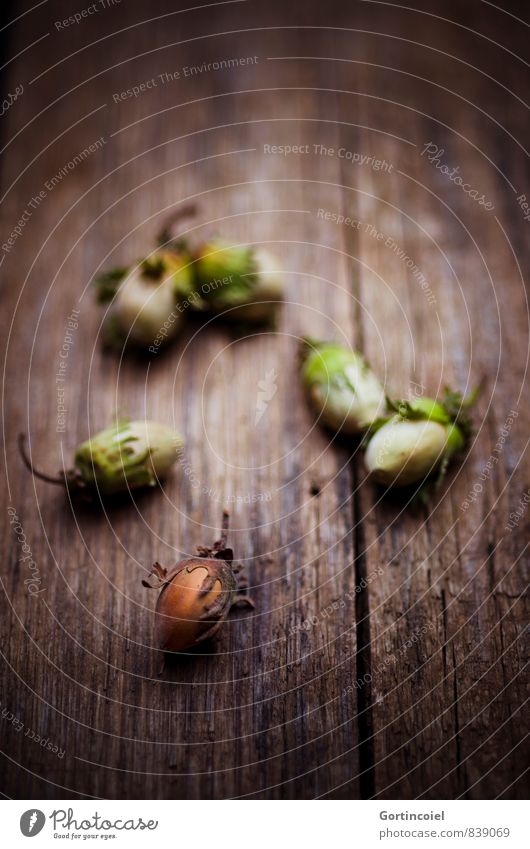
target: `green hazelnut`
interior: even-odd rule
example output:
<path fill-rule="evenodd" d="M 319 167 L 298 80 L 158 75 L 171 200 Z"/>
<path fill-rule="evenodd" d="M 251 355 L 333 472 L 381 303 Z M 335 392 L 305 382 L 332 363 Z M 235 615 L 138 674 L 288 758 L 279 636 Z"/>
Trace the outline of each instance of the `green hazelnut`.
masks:
<path fill-rule="evenodd" d="M 233 247 L 221 240 L 213 240 L 200 247 L 196 254 L 195 265 L 196 283 L 199 299 L 194 304 L 195 308 L 223 314 L 230 320 L 260 322 L 271 318 L 283 296 L 283 280 L 275 259 L 266 249 L 246 245 Z"/>
<path fill-rule="evenodd" d="M 36 471 L 25 451 L 24 436 L 19 437 L 19 446 L 23 459 L 32 473 L 46 481 L 66 485 L 71 492 L 81 492 L 90 498 L 97 494 L 105 498 L 132 489 L 155 486 L 159 479 L 163 478 L 182 453 L 183 447 L 183 438 L 167 426 L 151 421 L 136 421 L 120 420 L 115 424 L 98 433 L 77 447 L 74 460 L 76 466 L 59 477 L 54 478 Z"/>
<path fill-rule="evenodd" d="M 232 279 L 228 287 L 245 291 L 251 288 L 251 281 L 246 278 L 255 272 L 252 247 L 247 245 L 239 246 L 233 246 L 221 239 L 215 239 L 201 245 L 197 252 L 195 260 L 195 272 L 198 283 L 206 289 L 213 281 L 222 281 L 230 276 Z M 212 289 L 211 295 L 215 299 L 216 290 Z"/>
<path fill-rule="evenodd" d="M 435 421 L 423 420 L 404 420 L 398 416 L 394 416 L 376 432 L 369 441 L 365 456 L 365 463 L 368 471 L 376 482 L 389 486 L 407 486 L 425 478 L 435 470 L 443 459 L 447 447 L 448 435 L 447 427 Z"/>
<path fill-rule="evenodd" d="M 472 432 L 470 420 L 467 411 L 476 399 L 476 392 L 465 398 L 447 388 L 440 402 L 428 397 L 415 398 L 409 401 L 392 401 L 387 398 L 387 405 L 394 415 L 376 423 L 368 443 L 365 456 L 366 468 L 374 480 L 387 486 L 406 486 L 422 481 L 437 471 L 439 483 L 442 479 L 450 460 L 458 453 L 464 450 Z"/>
<path fill-rule="evenodd" d="M 100 302 L 112 300 L 105 324 L 105 340 L 115 346 L 121 346 L 125 343 L 147 350 L 157 340 L 157 347 L 175 336 L 179 331 L 182 319 L 176 305 L 179 299 L 185 297 L 192 288 L 192 271 L 186 256 L 171 251 L 159 250 L 129 271 L 118 269 L 96 277 Z"/>
<path fill-rule="evenodd" d="M 159 478 L 164 477 L 181 454 L 183 445 L 181 437 L 166 426 L 150 421 L 123 421 L 102 431 L 79 446 L 75 454 L 75 464 L 85 484 L 99 490 L 102 495 L 109 495 L 118 492 L 145 486 L 154 486 Z"/>

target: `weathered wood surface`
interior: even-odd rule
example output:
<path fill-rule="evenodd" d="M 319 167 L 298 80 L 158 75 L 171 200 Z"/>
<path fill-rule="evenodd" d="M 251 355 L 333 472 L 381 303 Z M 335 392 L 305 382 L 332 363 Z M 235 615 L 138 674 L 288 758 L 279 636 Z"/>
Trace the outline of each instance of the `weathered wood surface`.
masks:
<path fill-rule="evenodd" d="M 421 12 L 381 3 L 261 4 L 251 0 L 179 12 L 169 1 L 156 4 L 151 21 L 138 5 L 122 3 L 60 30 L 53 24 L 73 13 L 69 3 L 46 3 L 2 31 L 10 60 L 4 70 L 2 96 L 23 84 L 24 92 L 2 118 L 2 244 L 34 197 L 78 153 L 102 136 L 105 142 L 58 183 L 32 212 L 10 253 L 2 252 L 3 406 L 6 468 L 2 520 L 2 794 L 11 797 L 493 798 L 523 796 L 525 717 L 523 603 L 529 511 L 510 532 L 506 525 L 530 486 L 527 446 L 530 416 L 525 391 L 529 333 L 524 278 L 528 271 L 528 226 L 516 197 L 527 190 L 528 25 L 523 4 L 502 10 L 481 2 L 419 4 Z M 88 283 L 98 268 L 148 251 L 168 210 L 192 198 L 201 206 L 192 233 L 220 230 L 230 238 L 271 245 L 284 269 L 289 295 L 276 329 L 237 337 L 220 323 L 190 325 L 175 345 L 146 363 L 103 353 L 99 338 L 101 318 Z M 466 463 L 455 470 L 429 508 L 413 507 L 366 484 L 360 450 L 315 428 L 297 379 L 296 340 L 305 334 L 346 340 L 363 349 L 395 394 L 438 391 L 446 381 L 463 390 L 486 378 L 477 414 L 479 428 Z M 185 460 L 160 490 L 104 512 L 71 506 L 62 492 L 30 480 L 16 454 L 16 433 L 29 431 L 34 462 L 55 469 L 88 432 L 103 426 L 116 408 L 174 423 L 187 437 Z M 152 642 L 152 597 L 139 584 L 154 558 L 169 564 L 215 536 L 224 503 L 232 511 L 232 543 L 246 567 L 257 610 L 234 616 L 209 654 L 166 663 Z M 427 141 L 444 149 L 442 159 L 495 206 L 486 211 L 421 154 Z M 259 425 L 253 425 L 258 383 L 273 368 L 278 389 Z M 61 350 L 66 351 L 66 433 L 58 435 L 56 376 Z M 252 55 L 255 64 L 184 76 L 184 67 Z M 40 595 L 28 594 L 24 538 L 38 571 Z M 308 152 L 284 156 L 266 153 L 263 145 L 308 145 Z M 154 78 L 157 85 L 117 103 L 113 95 Z M 339 157 L 338 149 L 384 161 L 380 168 Z M 353 218 L 346 226 L 321 218 L 319 209 Z M 62 758 L 30 739 L 35 732 L 60 748 Z M 63 350 L 71 310 L 80 315 Z M 30 7 L 13 3 L 10 18 Z M 463 509 L 474 486 L 481 493 Z M 180 80 L 160 79 L 180 69 Z"/>

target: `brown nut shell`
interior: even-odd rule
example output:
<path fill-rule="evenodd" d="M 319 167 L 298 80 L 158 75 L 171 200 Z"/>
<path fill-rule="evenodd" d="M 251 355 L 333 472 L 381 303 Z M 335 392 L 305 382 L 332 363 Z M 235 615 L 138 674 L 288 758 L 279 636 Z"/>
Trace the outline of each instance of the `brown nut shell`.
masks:
<path fill-rule="evenodd" d="M 231 567 L 226 561 L 214 558 L 198 557 L 180 562 L 168 576 L 158 598 L 156 608 L 156 628 L 159 644 L 162 649 L 169 652 L 179 652 L 191 648 L 200 642 L 213 636 L 227 616 L 233 601 L 236 583 Z"/>

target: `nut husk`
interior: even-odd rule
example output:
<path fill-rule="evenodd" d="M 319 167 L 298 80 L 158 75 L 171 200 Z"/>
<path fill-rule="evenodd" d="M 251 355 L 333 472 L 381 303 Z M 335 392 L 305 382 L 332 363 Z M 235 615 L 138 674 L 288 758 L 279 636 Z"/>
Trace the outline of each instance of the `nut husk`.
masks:
<path fill-rule="evenodd" d="M 115 269 L 97 276 L 96 282 L 99 303 L 111 302 L 104 326 L 105 341 L 114 347 L 120 347 L 125 344 L 147 350 L 157 339 L 163 345 L 178 333 L 182 322 L 181 316 L 176 308 L 179 298 L 187 296 L 192 286 L 192 273 L 187 256 L 171 250 L 160 249 L 130 269 Z"/>

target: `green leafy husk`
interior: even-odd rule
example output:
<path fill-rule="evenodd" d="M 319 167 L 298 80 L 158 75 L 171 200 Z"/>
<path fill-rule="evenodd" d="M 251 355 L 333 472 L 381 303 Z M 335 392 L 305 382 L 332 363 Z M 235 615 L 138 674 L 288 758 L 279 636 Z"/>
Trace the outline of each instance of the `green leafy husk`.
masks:
<path fill-rule="evenodd" d="M 323 424 L 335 431 L 352 434 L 363 433 L 385 409 L 383 388 L 378 379 L 360 352 L 333 342 L 322 341 L 307 337 L 302 340 L 299 354 L 301 362 L 301 376 L 312 406 L 316 409 Z"/>
<path fill-rule="evenodd" d="M 75 465 L 83 481 L 90 489 L 97 489 L 104 497 L 131 489 L 156 485 L 158 474 L 164 474 L 177 459 L 183 444 L 180 436 L 164 426 L 153 422 L 132 422 L 126 418 L 121 418 L 114 424 L 83 443 L 77 449 L 75 455 Z M 160 460 L 159 467 L 156 471 L 153 462 L 158 455 Z"/>

